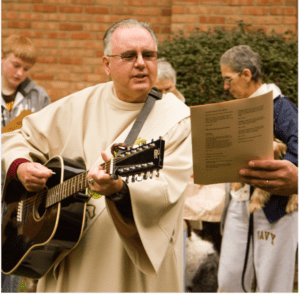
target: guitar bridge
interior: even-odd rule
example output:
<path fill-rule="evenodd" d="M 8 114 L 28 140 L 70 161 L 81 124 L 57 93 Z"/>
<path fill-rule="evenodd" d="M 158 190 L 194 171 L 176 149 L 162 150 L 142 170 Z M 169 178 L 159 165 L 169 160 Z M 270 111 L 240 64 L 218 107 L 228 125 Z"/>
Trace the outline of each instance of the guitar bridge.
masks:
<path fill-rule="evenodd" d="M 23 200 L 18 203 L 17 216 L 17 220 L 18 222 L 22 222 L 23 214 L 23 203 L 24 201 Z"/>

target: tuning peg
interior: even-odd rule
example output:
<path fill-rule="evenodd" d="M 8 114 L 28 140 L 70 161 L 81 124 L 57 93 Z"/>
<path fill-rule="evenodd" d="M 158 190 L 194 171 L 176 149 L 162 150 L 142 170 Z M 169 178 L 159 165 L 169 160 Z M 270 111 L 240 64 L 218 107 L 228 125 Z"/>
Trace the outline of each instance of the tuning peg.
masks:
<path fill-rule="evenodd" d="M 136 176 L 136 180 L 139 182 L 143 180 L 143 176 L 142 178 L 141 174 L 139 174 Z"/>
<path fill-rule="evenodd" d="M 133 175 L 131 179 L 132 183 L 136 182 L 135 181 L 135 177 Z"/>
<path fill-rule="evenodd" d="M 125 181 L 128 185 L 129 181 L 129 179 L 128 175 L 125 179 Z"/>
<path fill-rule="evenodd" d="M 156 177 L 159 177 L 159 170 L 156 170 Z"/>
<path fill-rule="evenodd" d="M 148 178 L 146 173 L 144 173 L 143 178 L 145 180 L 149 179 Z"/>

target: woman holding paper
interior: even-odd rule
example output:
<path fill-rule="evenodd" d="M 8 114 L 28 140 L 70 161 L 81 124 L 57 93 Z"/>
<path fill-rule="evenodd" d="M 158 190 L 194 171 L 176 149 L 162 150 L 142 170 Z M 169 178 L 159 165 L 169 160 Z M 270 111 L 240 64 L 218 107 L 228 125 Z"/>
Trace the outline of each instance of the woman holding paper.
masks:
<path fill-rule="evenodd" d="M 251 50 L 250 46 L 240 45 L 230 49 L 223 54 L 220 61 L 221 71 L 224 83 L 224 89 L 229 91 L 236 99 L 250 98 L 273 91 L 274 105 L 274 136 L 284 142 L 287 146 L 287 152 L 283 160 L 255 160 L 249 162 L 248 167 L 240 170 L 241 181 L 247 183 L 243 188 L 237 191 L 230 191 L 229 183 L 225 207 L 223 214 L 223 235 L 219 269 L 219 292 L 251 292 L 253 278 L 256 278 L 256 292 L 292 292 L 295 266 L 295 261 L 298 237 L 298 210 L 287 214 L 285 209 L 289 195 L 297 193 L 298 171 L 298 130 L 297 109 L 275 84 L 266 84 L 262 83 L 261 60 L 259 55 Z M 263 209 L 256 211 L 250 215 L 249 208 L 250 195 L 253 191 L 253 185 L 269 192 L 274 193 Z"/>

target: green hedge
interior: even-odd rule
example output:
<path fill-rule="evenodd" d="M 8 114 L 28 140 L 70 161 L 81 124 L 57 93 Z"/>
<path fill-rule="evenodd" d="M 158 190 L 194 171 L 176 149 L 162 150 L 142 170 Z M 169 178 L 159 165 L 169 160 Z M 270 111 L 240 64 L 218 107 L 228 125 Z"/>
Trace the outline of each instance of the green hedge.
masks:
<path fill-rule="evenodd" d="M 166 41 L 159 46 L 159 57 L 163 57 L 172 64 L 177 73 L 177 87 L 186 98 L 186 104 L 190 106 L 225 101 L 232 99 L 229 93 L 223 89 L 223 84 L 220 70 L 219 61 L 222 54 L 233 46 L 245 44 L 250 46 L 255 52 L 259 53 L 262 59 L 263 67 L 263 81 L 266 83 L 274 83 L 278 85 L 284 95 L 288 96 L 293 103 L 297 105 L 298 92 L 298 42 L 296 36 L 288 32 L 284 35 L 275 34 L 269 35 L 260 30 L 248 30 L 246 25 L 240 21 L 234 30 L 229 30 L 217 29 L 213 32 L 202 32 L 198 31 L 187 37 L 182 32 L 174 37 L 173 40 Z"/>

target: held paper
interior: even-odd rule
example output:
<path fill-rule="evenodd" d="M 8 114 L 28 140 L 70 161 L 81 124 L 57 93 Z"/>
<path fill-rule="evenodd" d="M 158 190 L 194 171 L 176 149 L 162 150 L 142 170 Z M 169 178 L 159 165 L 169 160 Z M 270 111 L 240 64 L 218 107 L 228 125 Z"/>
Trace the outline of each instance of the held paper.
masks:
<path fill-rule="evenodd" d="M 273 159 L 273 97 L 272 92 L 251 98 L 235 100 L 219 103 L 196 106 L 191 106 L 192 139 L 194 182 L 197 184 L 209 184 L 233 182 L 240 182 L 238 173 L 241 168 L 247 166 L 248 161 L 252 159 Z"/>

